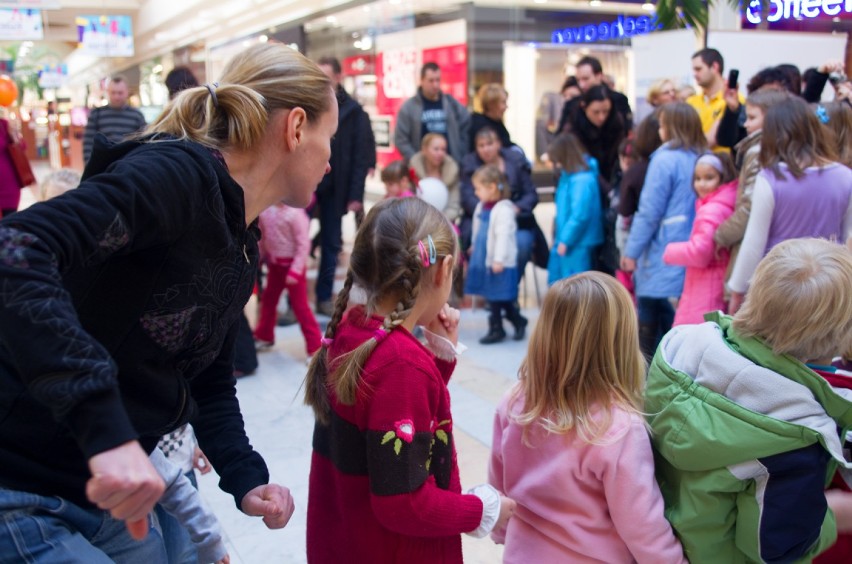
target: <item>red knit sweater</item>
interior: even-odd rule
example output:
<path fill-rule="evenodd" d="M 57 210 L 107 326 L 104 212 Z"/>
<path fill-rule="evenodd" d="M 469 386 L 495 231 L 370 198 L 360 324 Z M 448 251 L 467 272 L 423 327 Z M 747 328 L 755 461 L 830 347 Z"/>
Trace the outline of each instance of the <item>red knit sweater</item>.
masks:
<path fill-rule="evenodd" d="M 315 425 L 309 492 L 307 532 L 307 556 L 310 563 L 417 563 L 462 562 L 461 534 L 478 528 L 484 511 L 479 497 L 462 494 L 453 440 L 448 381 L 456 364 L 439 360 L 405 329 L 399 326 L 379 344 L 364 366 L 357 402 L 353 406 L 341 405 L 330 392 L 332 409 L 330 425 Z M 372 336 L 381 323 L 381 317 L 365 318 L 361 307 L 350 310 L 340 325 L 329 353 L 331 360 L 352 350 Z"/>

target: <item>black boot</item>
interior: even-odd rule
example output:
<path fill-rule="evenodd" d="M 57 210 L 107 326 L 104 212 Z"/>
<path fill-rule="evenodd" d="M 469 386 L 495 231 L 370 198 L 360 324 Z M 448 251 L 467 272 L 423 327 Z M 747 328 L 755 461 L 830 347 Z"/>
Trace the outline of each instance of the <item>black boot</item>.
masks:
<path fill-rule="evenodd" d="M 517 341 L 522 341 L 527 330 L 527 318 L 520 314 L 522 313 L 515 304 L 512 304 L 506 317 L 510 320 L 515 327 L 515 334 L 511 337 Z"/>
<path fill-rule="evenodd" d="M 504 340 L 506 336 L 506 334 L 502 324 L 502 318 L 498 316 L 495 320 L 493 315 L 489 317 L 489 333 L 478 341 L 482 344 L 492 344 L 500 342 Z"/>

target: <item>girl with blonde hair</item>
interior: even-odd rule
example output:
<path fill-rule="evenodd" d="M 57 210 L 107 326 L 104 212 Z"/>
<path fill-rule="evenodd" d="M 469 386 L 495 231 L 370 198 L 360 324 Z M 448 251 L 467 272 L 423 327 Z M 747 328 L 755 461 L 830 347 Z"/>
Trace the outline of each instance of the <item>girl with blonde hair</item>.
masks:
<path fill-rule="evenodd" d="M 199 443 L 221 479 L 220 484 L 245 514 L 261 516 L 268 528 L 282 528 L 295 510 L 289 489 L 270 482 L 266 463 L 250 446 L 236 397 L 233 358 L 238 322 L 254 286 L 258 257 L 257 215 L 276 201 L 304 207 L 329 166 L 329 142 L 337 127 L 337 106 L 329 79 L 310 61 L 285 45 L 268 43 L 251 47 L 230 60 L 218 83 L 183 90 L 145 134 L 113 146 L 97 142 L 80 186 L 62 196 L 33 206 L 0 222 L 0 248 L 16 259 L 1 261 L 0 327 L 4 328 L 0 353 L 0 407 L 0 460 L 16 462 L 0 464 L 0 501 L 8 526 L 0 529 L 0 561 L 24 561 L 34 553 L 49 561 L 90 562 L 119 557 L 127 561 L 165 562 L 166 556 L 159 531 L 148 533 L 151 511 L 163 492 L 165 483 L 147 457 L 162 436 L 193 419 Z M 39 526 L 43 534 L 11 539 L 11 530 Z"/>
<path fill-rule="evenodd" d="M 686 562 L 680 546 L 663 514 L 663 500 L 654 477 L 654 464 L 650 440 L 642 415 L 645 363 L 639 348 L 636 317 L 630 295 L 617 280 L 600 272 L 586 272 L 559 281 L 548 290 L 520 372 L 520 380 L 502 399 L 495 417 L 489 480 L 498 490 L 518 501 L 517 510 L 507 527 L 495 530 L 491 538 L 505 544 L 504 563 L 601 561 L 606 562 Z"/>
<path fill-rule="evenodd" d="M 447 306 L 458 248 L 453 227 L 437 209 L 417 198 L 384 199 L 372 208 L 357 234 L 348 271 L 319 352 L 314 357 L 305 381 L 305 402 L 313 408 L 316 417 L 308 499 L 307 560 L 317 563 L 358 562 L 405 562 L 409 563 L 462 562 L 461 532 L 481 537 L 508 520 L 515 504 L 485 484 L 464 495 L 461 490 L 447 384 L 457 361 L 459 311 Z M 365 304 L 349 307 L 350 294 L 357 284 Z M 424 327 L 426 347 L 413 334 L 416 324 Z"/>

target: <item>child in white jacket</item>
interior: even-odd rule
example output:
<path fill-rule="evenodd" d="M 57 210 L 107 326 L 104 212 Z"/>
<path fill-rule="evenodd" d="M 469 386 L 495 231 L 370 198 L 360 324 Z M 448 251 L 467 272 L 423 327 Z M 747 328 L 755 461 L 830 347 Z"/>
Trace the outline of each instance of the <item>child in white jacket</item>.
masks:
<path fill-rule="evenodd" d="M 527 321 L 521 314 L 517 305 L 519 273 L 517 262 L 518 251 L 516 241 L 516 209 L 509 198 L 511 193 L 507 180 L 499 168 L 493 165 L 485 165 L 475 172 L 472 179 L 479 202 L 474 212 L 473 223 L 471 255 L 465 286 L 465 293 L 483 296 L 490 303 L 489 333 L 479 341 L 483 344 L 490 344 L 502 341 L 507 336 L 503 327 L 502 311 L 515 328 L 514 340 L 523 340 Z"/>

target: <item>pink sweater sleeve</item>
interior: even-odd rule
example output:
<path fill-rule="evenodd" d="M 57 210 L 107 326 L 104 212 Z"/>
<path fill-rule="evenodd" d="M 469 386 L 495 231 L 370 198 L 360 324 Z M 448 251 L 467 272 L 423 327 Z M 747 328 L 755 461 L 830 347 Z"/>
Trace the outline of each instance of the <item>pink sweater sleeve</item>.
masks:
<path fill-rule="evenodd" d="M 664 516 L 664 502 L 654 474 L 654 464 L 651 443 L 646 429 L 639 416 L 631 415 L 629 425 L 624 436 L 615 442 L 599 449 L 602 459 L 602 479 L 609 511 L 617 532 L 639 564 L 665 562 L 669 564 L 686 562 L 681 545 L 674 535 L 671 526 Z"/>
<path fill-rule="evenodd" d="M 307 257 L 309 256 L 311 242 L 309 234 L 310 228 L 310 220 L 304 210 L 296 208 L 289 208 L 287 217 L 292 239 L 294 250 L 293 261 L 289 269 L 296 275 L 301 276 L 306 272 Z"/>
<path fill-rule="evenodd" d="M 667 245 L 662 258 L 666 264 L 701 268 L 708 267 L 715 255 L 715 243 L 713 237 L 719 225 L 719 221 L 713 221 L 707 213 L 698 212 L 695 219 L 689 241 L 671 243 Z"/>
<path fill-rule="evenodd" d="M 500 494 L 506 496 L 505 492 L 502 451 L 503 433 L 506 423 L 506 398 L 504 397 L 497 409 L 494 417 L 492 441 L 491 455 L 489 464 L 488 481 Z M 505 544 L 506 526 L 501 527 L 495 527 L 491 534 L 492 541 L 498 544 Z"/>

